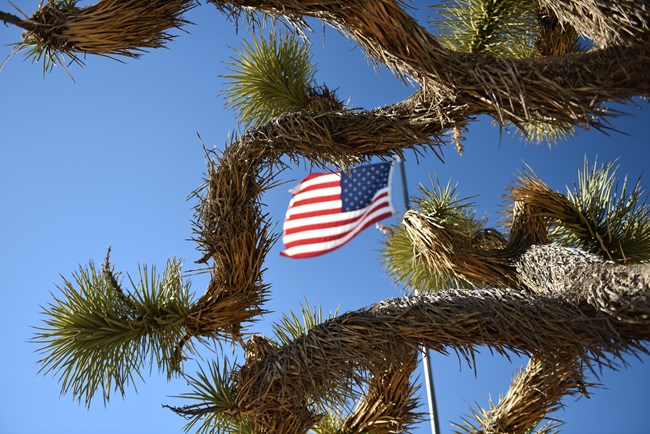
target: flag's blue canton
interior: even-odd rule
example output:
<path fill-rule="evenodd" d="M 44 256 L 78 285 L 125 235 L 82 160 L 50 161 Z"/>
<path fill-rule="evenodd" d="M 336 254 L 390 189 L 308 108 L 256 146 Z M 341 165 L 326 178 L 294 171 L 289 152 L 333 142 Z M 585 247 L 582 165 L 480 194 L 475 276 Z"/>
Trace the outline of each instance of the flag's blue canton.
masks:
<path fill-rule="evenodd" d="M 379 163 L 377 164 L 367 165 L 355 168 L 346 173 L 341 173 L 341 192 L 342 212 L 352 211 L 366 207 L 371 203 L 373 197 L 378 190 L 387 186 L 391 163 Z"/>

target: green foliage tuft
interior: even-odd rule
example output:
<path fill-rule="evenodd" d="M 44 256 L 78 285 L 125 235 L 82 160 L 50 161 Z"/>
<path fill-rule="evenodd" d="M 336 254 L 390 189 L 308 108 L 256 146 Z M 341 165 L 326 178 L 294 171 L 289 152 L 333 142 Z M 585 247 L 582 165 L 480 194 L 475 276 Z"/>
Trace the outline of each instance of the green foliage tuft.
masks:
<path fill-rule="evenodd" d="M 234 411 L 236 407 L 234 396 L 234 366 L 226 360 L 222 368 L 217 361 L 210 361 L 207 371 L 201 368 L 195 377 L 187 375 L 186 377 L 192 390 L 176 397 L 198 402 L 179 409 L 171 408 L 185 415 L 189 420 L 183 429 L 187 432 L 195 428 L 197 434 L 206 434 L 227 432 L 232 433 L 247 434 L 253 432 L 253 425 L 244 418 L 236 415 Z"/>
<path fill-rule="evenodd" d="M 402 225 L 390 228 L 389 233 L 383 243 L 382 255 L 385 268 L 393 279 L 398 283 L 406 286 L 411 293 L 434 292 L 448 288 L 471 288 L 472 284 L 454 274 L 443 273 L 432 269 L 426 259 L 419 255 L 414 255 L 414 246 Z M 452 186 L 450 181 L 443 187 L 437 180 L 429 190 L 420 184 L 419 191 L 420 195 L 413 198 L 414 208 L 443 225 L 452 228 L 456 233 L 470 236 L 484 228 L 484 221 L 476 219 L 472 206 L 471 197 L 461 199 L 457 191 L 457 185 Z"/>
<path fill-rule="evenodd" d="M 346 432 L 342 429 L 345 419 L 340 415 L 329 412 L 323 416 L 314 427 L 311 428 L 310 432 L 314 434 L 340 434 Z"/>
<path fill-rule="evenodd" d="M 92 262 L 86 267 L 73 274 L 72 281 L 65 279 L 59 289 L 61 293 L 43 311 L 45 316 L 44 325 L 38 327 L 33 342 L 39 345 L 38 353 L 43 354 L 40 372 L 46 374 L 53 373 L 60 379 L 62 395 L 71 392 L 74 398 L 88 406 L 96 392 L 100 390 L 105 404 L 109 401 L 112 391 L 119 392 L 123 397 L 126 386 L 133 385 L 136 378 L 142 379 L 142 370 L 156 362 L 160 370 L 170 375 L 178 368 L 177 346 L 185 334 L 184 323 L 189 313 L 190 305 L 187 284 L 183 283 L 180 262 L 173 260 L 168 262 L 162 276 L 157 276 L 154 266 L 149 273 L 146 267 L 141 267 L 138 284 L 129 279 L 134 289 L 133 294 L 125 293 L 108 265 L 108 258 L 103 270 L 97 269 Z"/>
<path fill-rule="evenodd" d="M 474 203 L 470 201 L 474 197 L 460 197 L 457 190 L 458 184 L 452 186 L 450 179 L 444 187 L 437 179 L 432 185 L 431 189 L 427 189 L 422 185 L 419 186 L 419 192 L 420 196 L 413 197 L 411 201 L 415 204 L 414 209 L 418 210 L 427 215 L 435 218 L 446 225 L 454 226 L 455 230 L 463 233 L 469 235 L 483 229 L 484 225 L 483 221 L 476 219 L 473 209 Z"/>
<path fill-rule="evenodd" d="M 247 125 L 259 125 L 283 113 L 303 110 L 308 102 L 314 80 L 315 69 L 312 63 L 309 48 L 306 44 L 292 35 L 271 33 L 268 39 L 253 37 L 250 43 L 245 41 L 242 50 L 234 50 L 237 56 L 228 63 L 231 72 L 225 75 L 228 87 L 224 92 L 226 99 L 226 106 L 235 110 L 240 121 Z"/>
<path fill-rule="evenodd" d="M 597 162 L 590 168 L 589 163 L 585 160 L 583 170 L 579 171 L 577 183 L 567 192 L 567 196 L 574 208 L 577 217 L 571 221 L 563 221 L 553 228 L 551 236 L 560 245 L 579 248 L 621 263 L 644 263 L 650 261 L 650 214 L 647 204 L 647 197 L 638 179 L 631 189 L 626 176 L 620 186 L 616 178 L 617 163 L 609 163 L 598 167 Z"/>
<path fill-rule="evenodd" d="M 338 310 L 324 318 L 322 310 L 319 306 L 312 309 L 305 299 L 305 303 L 301 305 L 301 313 L 300 317 L 291 311 L 287 314 L 283 314 L 281 319 L 277 322 L 273 324 L 273 331 L 276 338 L 280 344 L 285 345 L 290 343 L 311 330 L 328 319 L 335 318 L 338 314 Z"/>
<path fill-rule="evenodd" d="M 534 56 L 535 46 L 535 38 L 537 2 L 530 0 L 448 0 L 439 5 L 434 7 L 438 13 L 437 17 L 430 22 L 438 29 L 439 39 L 444 46 L 453 50 L 474 53 L 482 52 L 499 57 L 525 58 Z"/>
<path fill-rule="evenodd" d="M 567 141 L 576 134 L 576 130 L 573 125 L 566 123 L 561 124 L 538 121 L 524 123 L 519 126 L 517 131 L 518 135 L 526 141 L 538 144 L 546 143 L 550 146 L 563 141 Z"/>
<path fill-rule="evenodd" d="M 0 67 L 0 71 L 6 61 L 16 53 L 25 52 L 25 59 L 34 63 L 41 63 L 44 75 L 50 72 L 57 66 L 61 66 L 72 79 L 72 76 L 66 66 L 65 55 L 70 57 L 69 63 L 83 64 L 82 60 L 71 52 L 64 43 L 54 36 L 59 29 L 52 28 L 45 32 L 29 31 L 23 32 L 23 41 L 13 44 L 12 50 Z M 77 7 L 78 0 L 55 0 L 47 3 L 44 7 L 41 5 L 35 15 L 42 14 L 53 10 L 63 16 L 78 8 Z"/>

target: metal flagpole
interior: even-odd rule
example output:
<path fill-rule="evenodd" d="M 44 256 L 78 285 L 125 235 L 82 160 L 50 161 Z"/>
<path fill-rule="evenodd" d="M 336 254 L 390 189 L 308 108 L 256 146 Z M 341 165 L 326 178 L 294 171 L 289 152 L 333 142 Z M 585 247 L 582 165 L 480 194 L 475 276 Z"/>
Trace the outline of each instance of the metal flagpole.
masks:
<path fill-rule="evenodd" d="M 437 406 L 433 379 L 430 361 L 429 349 L 425 347 L 422 347 L 422 361 L 424 370 L 430 421 L 432 434 L 440 434 L 439 424 L 437 414 Z M 402 158 L 398 157 L 396 158 L 399 163 L 400 169 L 405 210 L 409 210 L 410 206 L 404 162 Z"/>
<path fill-rule="evenodd" d="M 437 415 L 437 406 L 432 371 L 430 361 L 429 348 L 422 347 L 422 361 L 424 369 L 427 392 L 427 396 L 431 428 L 432 434 L 440 434 L 439 423 Z"/>

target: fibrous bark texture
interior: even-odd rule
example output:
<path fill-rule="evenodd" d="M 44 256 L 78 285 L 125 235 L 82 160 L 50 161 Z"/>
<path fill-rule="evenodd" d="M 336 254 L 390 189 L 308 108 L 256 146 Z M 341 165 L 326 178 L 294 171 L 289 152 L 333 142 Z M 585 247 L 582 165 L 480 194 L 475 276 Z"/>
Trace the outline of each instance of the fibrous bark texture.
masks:
<path fill-rule="evenodd" d="M 561 24 L 576 27 L 579 33 L 592 38 L 602 47 L 586 53 L 528 59 L 501 59 L 479 53 L 459 53 L 444 48 L 394 0 L 334 1 L 319 1 L 275 0 L 267 1 L 233 0 L 211 0 L 218 7 L 231 11 L 256 10 L 284 17 L 295 23 L 302 16 L 316 17 L 328 23 L 356 40 L 372 58 L 386 65 L 399 75 L 415 81 L 422 87 L 432 108 L 449 105 L 470 114 L 490 114 L 501 122 L 566 122 L 579 126 L 599 125 L 599 119 L 606 114 L 600 103 L 607 101 L 621 101 L 636 96 L 649 96 L 650 80 L 645 72 L 650 64 L 649 9 L 644 0 L 619 2 L 597 1 L 544 1 L 541 5 L 554 13 Z M 430 111 L 438 120 L 445 121 L 449 115 Z"/>
<path fill-rule="evenodd" d="M 623 279 L 602 280 L 591 288 L 590 297 L 579 303 L 566 298 L 561 290 L 538 293 L 516 289 L 450 290 L 435 295 L 415 296 L 388 300 L 358 311 L 347 313 L 325 322 L 291 344 L 271 351 L 266 357 L 246 365 L 241 371 L 237 380 L 239 409 L 249 405 L 247 416 L 256 421 L 278 411 L 289 413 L 305 405 L 305 396 L 316 400 L 345 375 L 353 378 L 358 366 L 382 366 L 405 346 L 415 350 L 421 345 L 445 353 L 454 350 L 470 363 L 476 346 L 485 345 L 499 353 L 514 353 L 533 356 L 529 367 L 513 384 L 513 388 L 496 407 L 486 412 L 482 423 L 484 432 L 524 432 L 557 406 L 562 395 L 586 392 L 582 370 L 592 364 L 608 366 L 627 352 L 644 351 L 643 342 L 650 337 L 647 315 L 633 320 L 612 315 L 600 306 L 618 302 L 618 294 L 627 292 L 629 279 L 638 281 L 640 295 L 631 295 L 627 302 L 641 312 L 648 308 L 648 280 L 630 270 L 619 269 Z M 558 250 L 551 246 L 535 246 L 527 253 L 532 269 L 543 263 L 544 268 L 562 268 L 564 264 L 583 262 L 583 253 L 570 249 Z M 599 266 L 607 266 L 603 260 Z"/>
<path fill-rule="evenodd" d="M 573 353 L 558 353 L 543 359 L 532 357 L 526 367 L 517 374 L 505 396 L 501 398 L 497 405 L 475 414 L 475 418 L 480 424 L 468 424 L 474 431 L 489 434 L 516 432 L 526 432 L 540 422 L 540 415 L 551 413 L 560 407 L 560 400 L 566 396 L 587 394 L 587 388 L 582 375 L 583 367 Z"/>

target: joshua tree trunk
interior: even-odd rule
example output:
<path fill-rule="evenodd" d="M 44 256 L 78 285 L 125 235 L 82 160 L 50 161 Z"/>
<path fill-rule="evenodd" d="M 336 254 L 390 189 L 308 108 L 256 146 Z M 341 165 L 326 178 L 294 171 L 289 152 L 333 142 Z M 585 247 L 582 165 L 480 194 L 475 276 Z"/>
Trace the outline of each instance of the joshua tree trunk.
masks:
<path fill-rule="evenodd" d="M 328 320 L 292 343 L 279 348 L 262 345 L 259 339 L 252 341 L 247 350 L 257 357 L 249 357 L 236 378 L 235 403 L 232 411 L 254 422 L 261 432 L 304 432 L 319 418 L 305 404 L 322 398 L 332 386 L 343 378 L 354 378 L 360 366 L 373 374 L 381 385 L 381 374 L 393 371 L 393 375 L 410 373 L 414 365 L 395 365 L 395 354 L 408 355 L 422 345 L 441 352 L 454 350 L 472 364 L 474 347 L 485 345 L 500 353 L 510 352 L 532 356 L 529 366 L 514 382 L 510 391 L 497 406 L 480 414 L 480 433 L 526 433 L 550 411 L 556 409 L 562 396 L 587 392 L 582 370 L 592 364 L 607 364 L 627 352 L 644 351 L 643 341 L 650 339 L 650 284 L 646 268 L 617 265 L 577 250 L 547 246 L 531 246 L 517 261 L 516 276 L 523 283 L 520 289 L 447 290 L 435 295 L 424 295 L 386 300 L 375 305 Z M 404 392 L 381 395 L 386 399 L 394 396 L 403 398 L 392 405 L 404 404 Z M 392 414 L 396 425 L 404 427 L 404 413 Z"/>

